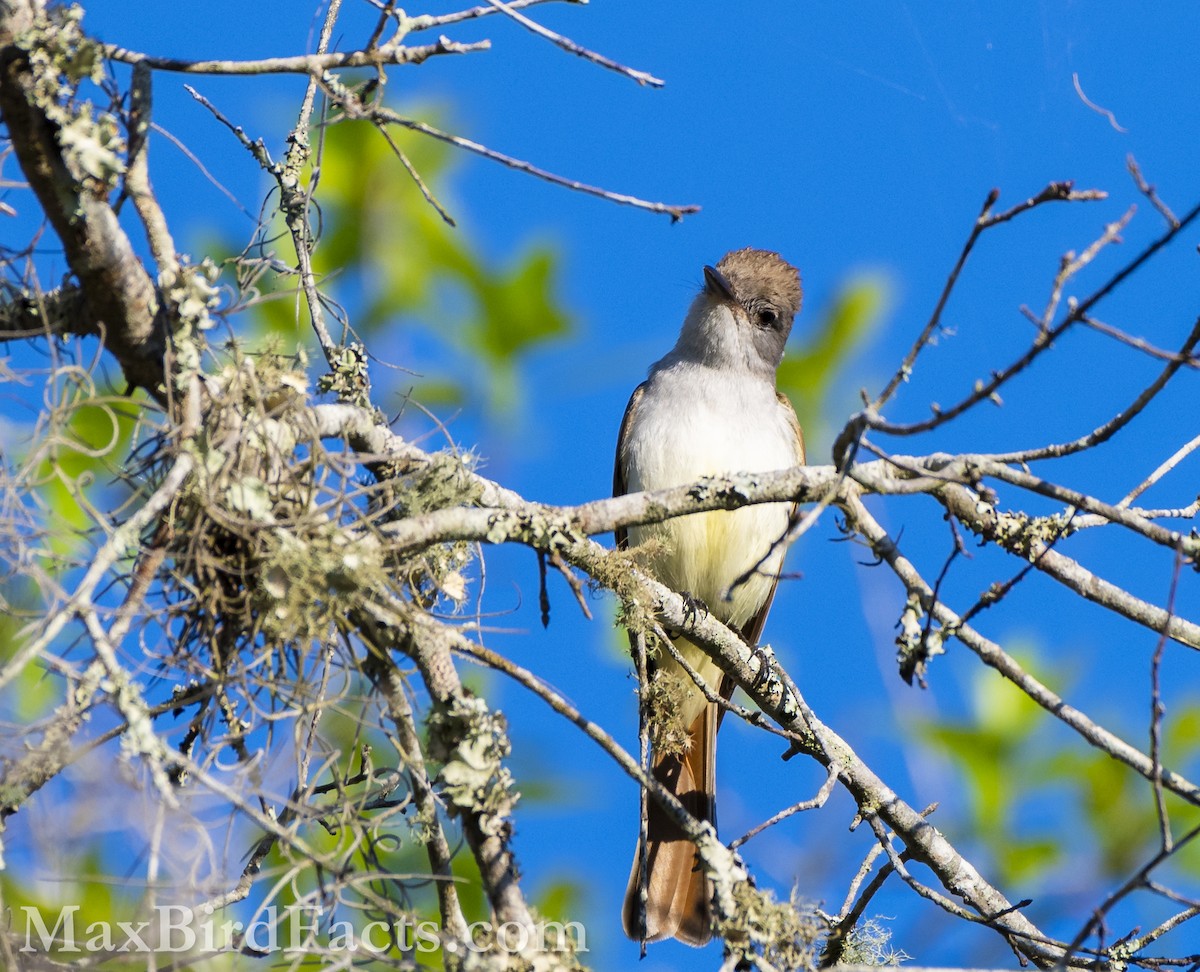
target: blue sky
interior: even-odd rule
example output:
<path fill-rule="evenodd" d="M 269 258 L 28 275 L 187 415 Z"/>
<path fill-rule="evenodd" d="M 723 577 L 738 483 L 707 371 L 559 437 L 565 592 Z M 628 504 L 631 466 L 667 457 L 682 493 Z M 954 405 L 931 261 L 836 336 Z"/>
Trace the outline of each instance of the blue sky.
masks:
<path fill-rule="evenodd" d="M 1194 66 L 1200 11 L 1193 3 L 953 3 L 822 3 L 594 0 L 590 4 L 537 7 L 536 18 L 588 46 L 667 81 L 655 92 L 565 54 L 498 16 L 450 32 L 455 39 L 492 38 L 492 51 L 391 72 L 389 97 L 447 105 L 456 132 L 574 178 L 643 197 L 704 207 L 680 224 L 564 191 L 477 159 L 465 159 L 442 194 L 467 232 L 499 263 L 533 239 L 561 252 L 560 298 L 576 318 L 573 337 L 540 350 L 522 369 L 523 403 L 514 417 L 459 416 L 452 434 L 487 458 L 485 472 L 534 499 L 571 504 L 609 492 L 613 441 L 626 399 L 650 363 L 669 349 L 704 265 L 745 244 L 778 250 L 801 267 L 807 295 L 794 342 L 846 281 L 865 272 L 887 279 L 890 301 L 876 334 L 840 377 L 821 427 L 809 430 L 810 461 L 827 462 L 831 440 L 865 387 L 877 392 L 925 321 L 987 191 L 998 186 L 1005 207 L 1061 178 L 1112 193 L 1105 203 L 1047 207 L 984 236 L 945 317 L 952 329 L 926 356 L 888 414 L 897 420 L 924 417 L 930 401 L 952 401 L 1030 339 L 1019 305 L 1041 308 L 1061 252 L 1084 247 L 1133 203 L 1140 209 L 1117 251 L 1104 255 L 1071 291 L 1083 296 L 1163 228 L 1124 170 L 1128 152 L 1178 212 L 1200 196 L 1195 147 L 1200 141 L 1200 72 Z M 904 686 L 894 670 L 893 626 L 904 600 L 898 583 L 838 535 L 828 514 L 789 560 L 800 578 L 782 586 L 766 633 L 820 715 L 913 805 L 941 800 L 948 834 L 968 852 L 978 844 L 949 825 L 965 812 L 962 786 L 945 765 L 911 747 L 917 721 L 935 715 L 962 716 L 979 664 L 957 645 L 933 666 L 929 691 Z M 629 968 L 636 954 L 616 922 L 635 833 L 636 789 L 586 741 L 563 728 L 514 686 L 491 680 L 490 696 L 512 720 L 514 773 L 556 779 L 561 799 L 524 805 L 515 846 L 532 890 L 566 874 L 591 876 L 583 911 L 596 968 Z M 1033 670 L 1057 674 L 1075 702 L 1143 742 L 1151 637 L 1070 598 L 1037 577 L 980 623 L 989 636 L 1034 658 Z M 537 671 L 632 745 L 636 723 L 633 687 L 603 600 L 587 624 L 560 583 L 549 631 L 536 622 L 536 563 L 527 551 L 489 551 L 488 603 L 502 614 L 487 642 Z M 899 451 L 1015 449 L 1082 434 L 1125 405 L 1159 367 L 1092 334 L 1075 334 L 1005 393 L 1005 406 L 919 441 L 887 444 Z M 114 0 L 89 4 L 85 24 L 107 41 L 180 58 L 255 57 L 311 50 L 317 22 L 297 0 L 195 6 Z M 278 153 L 301 80 L 157 77 L 156 114 L 252 212 L 266 187 L 250 160 L 181 89 L 187 79 Z M 767 883 L 835 907 L 870 842 L 868 833 L 846 834 L 854 810 L 843 795 L 818 814 L 804 814 L 746 847 Z M 777 741 L 725 722 L 718 770 L 722 832 L 729 838 L 820 786 L 816 767 L 779 762 Z M 1194 433 L 1195 380 L 1189 375 L 1106 453 L 1082 458 L 1055 475 L 1114 500 Z M 1178 345 L 1200 309 L 1193 232 L 1100 308 L 1099 317 L 1162 346 Z M 248 236 L 250 223 L 167 142 L 155 140 L 152 174 L 182 245 L 212 232 Z M 962 931 L 897 887 L 879 898 L 878 913 L 899 916 L 895 944 L 924 962 L 1005 961 L 1003 945 L 984 931 Z M 1077 555 L 1162 604 L 1170 582 L 1171 561 L 1108 535 L 1080 538 Z M 912 500 L 875 505 L 929 577 L 949 552 L 948 532 L 931 503 Z M 1079 843 L 1075 880 L 1065 867 L 1030 914 L 1069 939 L 1101 891 L 1085 881 L 1087 844 Z M 964 567 L 950 602 L 960 608 L 1017 566 L 981 556 Z M 375 17 L 369 6 L 348 0 L 338 46 L 356 46 Z M 1184 505 L 1194 497 L 1195 461 L 1153 495 L 1162 505 Z M 689 961 L 674 944 L 651 948 L 645 972 Z M 1195 611 L 1195 578 L 1183 577 L 1178 607 Z M 1190 659 L 1172 648 L 1167 665 L 1186 684 Z M 1200 951 L 1200 933 L 1183 930 L 1173 951 Z M 1028 811 L 1062 819 L 1062 804 Z M 1070 739 L 1045 721 L 1045 740 Z M 1111 111 L 1121 130 L 1080 98 Z"/>

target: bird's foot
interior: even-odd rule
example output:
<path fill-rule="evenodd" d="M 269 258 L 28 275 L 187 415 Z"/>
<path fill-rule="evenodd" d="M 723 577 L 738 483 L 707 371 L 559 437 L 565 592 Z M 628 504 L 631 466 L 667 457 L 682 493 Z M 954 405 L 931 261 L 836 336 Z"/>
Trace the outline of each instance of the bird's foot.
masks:
<path fill-rule="evenodd" d="M 679 593 L 683 601 L 685 618 L 692 624 L 711 613 L 706 603 L 698 597 L 694 596 L 691 592 L 684 591 Z"/>
<path fill-rule="evenodd" d="M 774 656 L 769 646 L 763 647 L 751 646 L 751 657 L 758 660 L 758 667 L 751 686 L 756 689 L 762 686 L 770 677 Z"/>

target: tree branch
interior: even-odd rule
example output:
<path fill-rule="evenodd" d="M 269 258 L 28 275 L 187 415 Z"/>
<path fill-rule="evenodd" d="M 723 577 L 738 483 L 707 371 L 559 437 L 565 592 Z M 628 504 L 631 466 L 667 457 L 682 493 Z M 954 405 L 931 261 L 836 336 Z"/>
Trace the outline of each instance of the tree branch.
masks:
<path fill-rule="evenodd" d="M 0 7 L 0 108 L 20 166 L 64 248 L 67 263 L 79 282 L 90 329 L 102 334 L 105 344 L 118 360 L 128 381 L 162 400 L 166 333 L 155 285 L 137 257 L 107 198 L 107 183 L 86 171 L 67 148 L 62 123 L 51 118 L 57 107 L 46 92 L 58 85 L 43 61 L 34 62 L 18 44 L 36 28 L 54 36 L 55 26 L 47 20 L 41 0 L 13 0 Z M 76 122 L 86 127 L 88 118 Z"/>

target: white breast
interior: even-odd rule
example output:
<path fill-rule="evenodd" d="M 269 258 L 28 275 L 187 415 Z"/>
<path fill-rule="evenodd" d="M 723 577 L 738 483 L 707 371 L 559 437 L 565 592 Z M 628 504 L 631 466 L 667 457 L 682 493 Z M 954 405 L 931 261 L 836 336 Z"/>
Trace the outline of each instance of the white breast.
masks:
<path fill-rule="evenodd" d="M 653 490 L 686 484 L 707 476 L 785 469 L 801 461 L 788 413 L 769 384 L 739 376 L 735 382 L 723 377 L 724 372 L 686 362 L 653 374 L 628 430 L 624 469 L 628 490 Z M 783 561 L 779 550 L 755 576 L 731 592 L 733 581 L 752 568 L 787 530 L 790 504 L 779 503 L 699 514 L 629 531 L 631 543 L 640 544 L 653 535 L 666 542 L 650 566 L 664 584 L 702 599 L 719 619 L 741 627 L 764 604 Z"/>

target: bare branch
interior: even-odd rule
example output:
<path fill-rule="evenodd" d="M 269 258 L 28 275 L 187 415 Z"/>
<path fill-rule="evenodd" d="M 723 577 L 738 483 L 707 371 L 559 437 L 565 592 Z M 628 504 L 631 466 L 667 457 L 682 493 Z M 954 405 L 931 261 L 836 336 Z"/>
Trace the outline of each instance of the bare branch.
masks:
<path fill-rule="evenodd" d="M 730 848 L 734 850 L 769 828 L 797 813 L 823 807 L 838 780 L 840 766 L 835 762 L 828 767 L 827 777 L 815 796 L 806 800 L 800 801 L 780 811 L 730 843 Z"/>
<path fill-rule="evenodd" d="M 31 661 L 39 656 L 69 622 L 86 614 L 93 606 L 92 596 L 116 562 L 138 547 L 142 532 L 153 523 L 182 488 L 194 468 L 194 457 L 184 451 L 176 459 L 171 469 L 157 489 L 130 518 L 111 532 L 108 540 L 96 554 L 90 567 L 67 602 L 50 613 L 38 634 L 23 645 L 19 651 L 0 668 L 0 687 L 10 684 Z"/>
<path fill-rule="evenodd" d="M 68 264 L 80 284 L 81 293 L 95 332 L 102 332 L 106 346 L 117 357 L 129 382 L 162 399 L 166 337 L 154 283 L 142 266 L 107 199 L 107 185 L 80 167 L 64 146 L 61 124 L 52 118 L 54 106 L 46 100 L 27 54 L 11 43 L 13 38 L 28 30 L 38 15 L 33 0 L 16 0 L 0 9 L 0 106 L 19 164 L 62 243 Z"/>
<path fill-rule="evenodd" d="M 1171 227 L 1115 273 L 1102 285 L 1084 300 L 1073 305 L 1068 313 L 1061 321 L 1038 336 L 1029 349 L 1004 368 L 994 372 L 988 380 L 978 380 L 972 393 L 949 408 L 938 408 L 931 418 L 917 422 L 896 424 L 877 419 L 872 421 L 871 428 L 894 435 L 913 435 L 935 428 L 957 417 L 978 403 L 988 400 L 1011 378 L 1025 369 L 1059 337 L 1073 325 L 1086 317 L 1091 310 L 1118 287 L 1200 215 L 1200 204 L 1196 204 L 1176 226 Z M 927 335 L 924 341 L 919 340 L 910 356 L 914 356 L 928 340 Z M 889 387 L 903 377 L 903 367 Z"/>
<path fill-rule="evenodd" d="M 663 81 L 646 72 L 629 68 L 584 47 L 567 38 L 548 29 L 518 12 L 514 6 L 501 0 L 485 0 L 493 7 L 533 33 L 549 41 L 564 50 L 605 68 L 628 77 L 643 86 L 662 87 Z"/>
<path fill-rule="evenodd" d="M 160 274 L 169 275 L 172 280 L 178 277 L 179 267 L 174 245 L 165 216 L 151 188 L 148 165 L 149 135 L 152 111 L 151 72 L 142 65 L 134 68 L 130 96 L 129 128 L 130 132 L 129 159 L 125 176 L 125 188 L 133 203 L 145 228 L 151 251 Z"/>
<path fill-rule="evenodd" d="M 459 643 L 451 629 L 420 612 L 396 602 L 390 605 L 372 605 L 367 607 L 377 625 L 366 622 L 358 627 L 362 635 L 373 639 L 384 657 L 392 644 L 415 662 L 435 707 L 434 711 L 444 713 L 448 719 L 446 731 L 451 737 L 441 743 L 449 752 L 466 739 L 456 737 L 459 730 L 488 732 L 487 726 L 477 727 L 466 721 L 472 712 L 485 721 L 494 721 L 497 716 L 481 714 L 487 710 L 482 701 L 465 693 L 450 653 Z M 512 781 L 497 776 L 486 785 L 496 792 L 482 804 L 472 795 L 454 804 L 463 821 L 464 833 L 478 864 L 486 893 L 500 923 L 512 922 L 532 935 L 533 921 L 521 890 L 515 860 L 509 846 L 512 828 L 509 817 L 516 795 L 502 795 Z"/>
<path fill-rule="evenodd" d="M 1086 326 L 1098 332 L 1106 335 L 1128 346 L 1136 349 L 1150 356 L 1164 360 L 1173 361 L 1179 359 L 1179 353 L 1159 348 L 1140 338 L 1135 337 L 1099 320 L 1091 315 L 1080 320 Z M 1200 360 L 1194 354 L 1182 359 L 1182 363 L 1191 368 L 1200 368 Z"/>
<path fill-rule="evenodd" d="M 452 869 L 452 852 L 438 817 L 438 806 L 428 774 L 414 717 L 401 677 L 394 665 L 380 664 L 376 682 L 386 701 L 388 713 L 394 724 L 407 761 L 410 784 L 418 810 L 430 831 L 425 847 L 436 882 L 442 931 L 464 946 L 469 939 L 469 931 L 459 900 Z"/>
<path fill-rule="evenodd" d="M 329 333 L 312 263 L 312 253 L 315 243 L 308 217 L 310 194 L 316 190 L 315 182 L 306 188 L 301 172 L 311 157 L 310 136 L 311 119 L 317 90 L 316 75 L 310 75 L 297 122 L 289 138 L 289 147 L 276 180 L 280 191 L 280 208 L 293 241 L 299 267 L 300 279 L 312 326 L 328 363 L 336 371 L 340 348 Z M 327 50 L 341 5 L 341 0 L 331 0 L 322 29 L 317 51 L 321 55 Z"/>
<path fill-rule="evenodd" d="M 1169 226 L 1174 227 L 1179 225 L 1179 220 L 1171 210 L 1158 196 L 1154 187 L 1147 183 L 1136 160 L 1130 153 L 1126 158 L 1127 168 L 1134 180 L 1137 187 L 1163 217 Z"/>
<path fill-rule="evenodd" d="M 407 30 L 414 32 L 443 27 L 453 24 L 497 14 L 500 12 L 493 6 L 480 6 L 443 15 L 422 15 L 409 18 L 406 22 Z M 507 5 L 512 10 L 523 9 L 546 3 L 563 3 L 585 5 L 589 0 L 508 0 Z M 377 4 L 380 0 L 371 0 Z"/>
<path fill-rule="evenodd" d="M 1200 626 L 1134 596 L 1117 585 L 1103 579 L 1053 547 L 1064 527 L 1041 528 L 1024 517 L 1003 512 L 984 502 L 966 487 L 948 485 L 937 494 L 946 509 L 976 534 L 1031 562 L 1034 566 L 1088 600 L 1115 612 L 1153 631 L 1163 633 L 1172 639 L 1194 649 L 1200 650 Z"/>
<path fill-rule="evenodd" d="M 279 74 L 303 74 L 312 76 L 338 69 L 420 64 L 431 57 L 449 54 L 464 54 L 490 50 L 491 43 L 487 40 L 470 43 L 457 43 L 443 37 L 433 44 L 414 47 L 390 44 L 347 52 L 327 52 L 319 49 L 316 54 L 287 56 L 244 61 L 226 60 L 192 61 L 153 56 L 112 45 L 101 45 L 105 57 L 115 61 L 161 71 L 201 75 L 236 76 Z"/>
<path fill-rule="evenodd" d="M 1189 455 L 1200 447 L 1200 434 L 1181 447 L 1158 467 L 1117 504 L 1117 508 L 1128 508 L 1133 501 L 1147 489 L 1159 481 Z"/>
<path fill-rule="evenodd" d="M 878 411 L 889 401 L 902 382 L 908 381 L 920 353 L 930 342 L 940 325 L 943 312 L 965 264 L 981 234 L 989 228 L 1011 220 L 1026 211 L 1050 201 L 1092 201 L 1106 198 L 1106 194 L 1092 190 L 1076 192 L 1069 181 L 1050 184 L 1038 194 L 999 214 L 993 214 L 992 209 L 999 197 L 999 190 L 994 189 L 987 197 L 982 210 L 977 218 L 941 293 L 931 316 L 898 369 L 871 405 L 872 410 Z"/>
<path fill-rule="evenodd" d="M 932 614 L 947 636 L 952 635 L 974 652 L 986 664 L 995 669 L 1041 707 L 1073 729 L 1088 743 L 1114 757 L 1148 780 L 1156 774 L 1151 758 L 1088 718 L 1027 672 L 997 644 L 976 631 L 943 603 L 932 599 L 932 589 L 859 499 L 851 497 L 846 509 L 854 524 L 881 559 L 889 565 L 908 590 L 918 597 L 924 609 Z M 1200 787 L 1172 771 L 1163 769 L 1161 776 L 1164 786 L 1189 802 L 1200 805 Z"/>
<path fill-rule="evenodd" d="M 395 125 L 412 130 L 556 185 L 614 202 L 655 213 L 669 215 L 674 223 L 700 210 L 698 205 L 674 205 L 649 201 L 625 194 L 617 193 L 557 175 L 527 162 L 489 148 L 475 141 L 445 132 L 419 120 L 408 118 L 382 106 L 364 105 L 356 95 L 330 74 L 323 74 L 320 79 L 322 85 L 348 118 L 369 120 L 377 124 Z"/>

